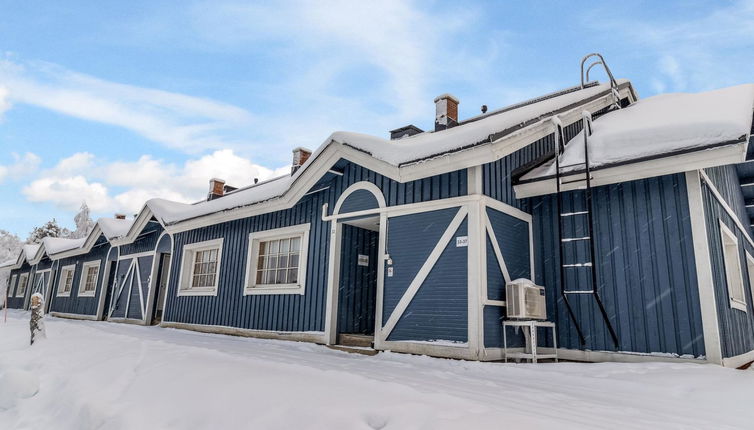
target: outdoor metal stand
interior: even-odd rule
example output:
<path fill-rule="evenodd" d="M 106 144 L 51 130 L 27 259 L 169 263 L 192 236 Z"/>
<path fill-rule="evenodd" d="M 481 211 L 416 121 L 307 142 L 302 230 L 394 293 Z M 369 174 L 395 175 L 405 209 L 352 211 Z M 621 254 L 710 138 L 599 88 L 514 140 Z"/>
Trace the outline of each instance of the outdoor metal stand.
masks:
<path fill-rule="evenodd" d="M 504 360 L 507 364 L 508 358 L 521 359 L 530 359 L 533 363 L 537 363 L 538 359 L 554 359 L 557 363 L 557 349 L 556 330 L 554 322 L 535 320 L 507 320 L 502 322 L 503 328 L 503 336 Z M 527 340 L 527 345 L 525 351 L 531 352 L 508 352 L 507 343 L 507 327 L 525 328 L 529 328 L 529 336 L 525 336 Z M 553 345 L 553 354 L 538 354 L 537 349 L 537 328 L 541 327 L 552 329 Z"/>

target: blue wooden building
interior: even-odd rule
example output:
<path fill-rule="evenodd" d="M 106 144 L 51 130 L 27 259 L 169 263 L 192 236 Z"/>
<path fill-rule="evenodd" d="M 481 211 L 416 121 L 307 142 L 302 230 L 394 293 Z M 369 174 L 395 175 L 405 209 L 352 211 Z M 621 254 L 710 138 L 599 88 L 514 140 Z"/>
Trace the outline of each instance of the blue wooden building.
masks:
<path fill-rule="evenodd" d="M 362 345 L 384 350 L 477 360 L 503 359 L 502 323 L 506 318 L 506 283 L 523 277 L 545 287 L 548 320 L 556 322 L 558 353 L 561 357 L 589 361 L 681 360 L 738 366 L 754 359 L 754 238 L 754 160 L 754 149 L 750 148 L 754 94 L 750 85 L 699 94 L 667 95 L 640 100 L 629 81 L 610 78 L 608 83 L 590 82 L 467 119 L 458 118 L 458 100 L 448 93 L 436 98 L 435 130 L 425 131 L 411 125 L 392 130 L 390 140 L 346 131 L 332 134 L 316 151 L 295 148 L 291 174 L 238 189 L 213 178 L 207 198 L 191 205 L 153 198 L 133 220 L 123 220 L 115 230 L 103 220 L 81 246 L 64 252 L 21 255 L 12 272 L 11 291 L 17 291 L 25 272 L 33 282 L 35 270 L 49 270 L 54 292 L 66 268 L 75 267 L 72 283 L 81 282 L 85 262 L 97 262 L 101 274 L 92 297 L 51 297 L 50 311 L 60 315 L 86 315 L 113 321 L 335 345 Z M 522 348 L 523 336 L 509 332 L 514 348 Z M 552 348 L 553 338 L 543 338 L 543 346 Z M 13 292 L 13 308 L 23 305 Z"/>

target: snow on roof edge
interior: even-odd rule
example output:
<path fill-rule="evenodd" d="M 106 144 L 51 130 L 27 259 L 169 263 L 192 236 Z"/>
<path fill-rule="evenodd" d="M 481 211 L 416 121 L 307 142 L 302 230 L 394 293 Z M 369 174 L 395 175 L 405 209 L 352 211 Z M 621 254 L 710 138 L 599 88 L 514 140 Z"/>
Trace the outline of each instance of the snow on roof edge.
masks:
<path fill-rule="evenodd" d="M 417 163 L 464 150 L 469 150 L 486 142 L 492 136 L 505 132 L 499 138 L 538 123 L 560 110 L 582 103 L 586 100 L 602 96 L 610 89 L 608 84 L 597 83 L 583 88 L 573 87 L 503 108 L 482 118 L 477 118 L 473 121 L 467 121 L 455 127 L 437 132 L 426 132 L 405 138 L 399 142 L 360 133 L 338 131 L 331 133 L 302 166 L 294 174 L 282 176 L 235 190 L 218 199 L 188 204 L 157 198 L 149 199 L 144 205 L 165 225 L 170 225 L 220 212 L 224 212 L 265 202 L 282 197 L 323 151 L 333 143 L 338 143 L 366 153 L 377 160 L 398 166 Z M 456 140 L 458 135 L 469 128 L 482 128 L 487 129 L 463 143 L 439 152 L 423 153 L 422 157 L 402 161 L 378 156 L 402 151 L 394 151 L 393 146 L 399 145 L 399 149 L 404 150 L 419 136 L 430 136 L 422 138 L 430 141 L 439 136 L 445 141 Z M 632 87 L 630 81 L 622 78 L 618 84 L 623 87 Z M 505 117 L 506 112 L 518 114 L 511 118 Z M 363 145 L 352 142 L 356 140 Z"/>

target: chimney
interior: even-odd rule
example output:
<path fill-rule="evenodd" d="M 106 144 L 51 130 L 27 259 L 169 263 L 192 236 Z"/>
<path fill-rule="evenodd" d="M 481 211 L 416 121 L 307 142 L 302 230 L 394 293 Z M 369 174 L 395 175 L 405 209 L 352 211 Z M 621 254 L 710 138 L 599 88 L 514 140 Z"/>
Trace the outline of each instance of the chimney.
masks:
<path fill-rule="evenodd" d="M 126 219 L 126 215 L 122 213 L 116 213 L 115 215 L 115 219 L 121 220 L 125 220 Z"/>
<path fill-rule="evenodd" d="M 458 124 L 458 108 L 459 100 L 452 95 L 445 93 L 435 98 L 434 100 L 436 107 L 435 130 L 436 131 L 444 130 L 452 127 Z"/>
<path fill-rule="evenodd" d="M 216 178 L 212 178 L 209 182 L 209 191 L 207 199 L 209 201 L 223 196 L 225 192 L 225 181 L 221 179 Z"/>
<path fill-rule="evenodd" d="M 412 124 L 396 129 L 390 131 L 390 140 L 398 140 L 407 137 L 422 133 L 424 131 Z"/>
<path fill-rule="evenodd" d="M 293 174 L 308 160 L 312 153 L 312 151 L 308 149 L 302 147 L 298 147 L 293 150 L 293 158 L 291 174 Z"/>

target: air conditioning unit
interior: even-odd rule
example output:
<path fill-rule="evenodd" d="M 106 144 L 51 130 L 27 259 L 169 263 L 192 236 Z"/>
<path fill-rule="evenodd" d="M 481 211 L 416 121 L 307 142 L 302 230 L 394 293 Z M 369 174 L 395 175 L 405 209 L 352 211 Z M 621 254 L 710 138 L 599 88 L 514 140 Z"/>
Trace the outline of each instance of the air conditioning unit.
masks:
<path fill-rule="evenodd" d="M 546 304 L 544 291 L 544 287 L 536 285 L 530 280 L 526 279 L 518 279 L 507 284 L 506 291 L 507 317 L 515 319 L 546 319 Z"/>

